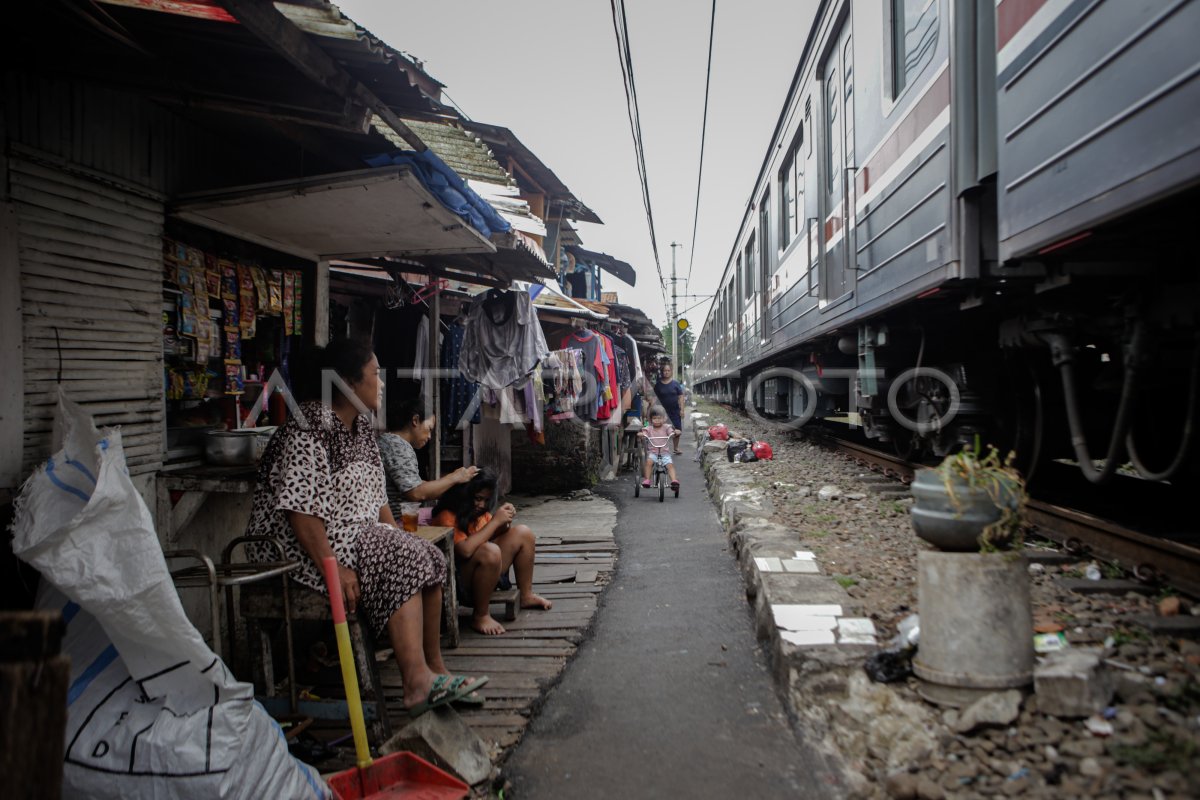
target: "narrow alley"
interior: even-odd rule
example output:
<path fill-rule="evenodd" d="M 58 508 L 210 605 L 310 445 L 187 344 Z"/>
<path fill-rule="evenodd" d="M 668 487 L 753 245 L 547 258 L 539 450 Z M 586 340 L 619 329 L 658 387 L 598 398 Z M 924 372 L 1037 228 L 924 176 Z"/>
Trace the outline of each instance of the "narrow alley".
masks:
<path fill-rule="evenodd" d="M 701 472 L 689 454 L 675 457 L 682 486 L 681 497 L 658 502 L 657 493 L 634 498 L 632 474 L 602 485 L 597 491 L 618 505 L 616 538 L 620 553 L 615 575 L 603 598 L 589 638 L 585 641 L 509 761 L 506 772 L 518 798 L 675 798 L 680 797 L 821 798 L 842 796 L 821 756 L 797 737 L 780 701 L 762 647 L 756 640 L 742 580 L 704 486 Z"/>

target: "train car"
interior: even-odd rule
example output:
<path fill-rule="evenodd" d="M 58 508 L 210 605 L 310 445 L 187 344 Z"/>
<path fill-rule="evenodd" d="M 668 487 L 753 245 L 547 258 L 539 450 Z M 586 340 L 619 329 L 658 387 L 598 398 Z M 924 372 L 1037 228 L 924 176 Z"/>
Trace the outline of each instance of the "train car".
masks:
<path fill-rule="evenodd" d="M 1027 468 L 1052 457 L 1074 460 L 1092 482 L 1106 481 L 1128 458 L 1143 477 L 1166 481 L 1197 461 L 1186 454 L 1198 402 L 1200 280 L 1188 264 L 1200 179 L 1200 50 L 1188 41 L 1200 27 L 1200 0 L 1004 0 L 977 2 L 946 0 L 824 0 L 818 10 L 695 352 L 693 375 L 699 393 L 795 424 L 822 417 L 843 419 L 906 454 L 944 454 L 980 435 L 1020 452 Z M 1166 402 L 1172 413 L 1143 413 Z"/>

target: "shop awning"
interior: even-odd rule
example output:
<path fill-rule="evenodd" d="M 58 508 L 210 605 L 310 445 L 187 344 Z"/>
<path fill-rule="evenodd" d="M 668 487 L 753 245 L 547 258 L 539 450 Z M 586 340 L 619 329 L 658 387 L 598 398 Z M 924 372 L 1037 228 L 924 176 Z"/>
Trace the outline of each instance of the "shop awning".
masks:
<path fill-rule="evenodd" d="M 636 272 L 633 266 L 606 254 L 588 250 L 576 245 L 568 245 L 566 249 L 578 260 L 596 265 L 628 284 L 632 286 L 636 284 Z"/>
<path fill-rule="evenodd" d="M 505 234 L 493 235 L 492 241 L 496 244 L 496 251 L 488 253 L 462 253 L 432 257 L 424 257 L 417 259 L 433 266 L 442 266 L 462 273 L 492 276 L 507 282 L 514 281 L 537 281 L 544 278 L 556 279 L 556 275 L 536 243 L 514 232 Z"/>
<path fill-rule="evenodd" d="M 457 254 L 494 254 L 497 248 L 434 197 L 406 165 L 321 175 L 302 180 L 248 186 L 183 197 L 171 211 L 182 220 L 312 260 L 381 256 L 423 256 Z"/>

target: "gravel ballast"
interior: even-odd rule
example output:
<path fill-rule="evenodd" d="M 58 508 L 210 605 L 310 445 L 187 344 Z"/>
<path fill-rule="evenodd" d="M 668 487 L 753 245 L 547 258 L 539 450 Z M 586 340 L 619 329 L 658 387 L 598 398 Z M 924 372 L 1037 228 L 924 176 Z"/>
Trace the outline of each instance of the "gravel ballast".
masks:
<path fill-rule="evenodd" d="M 1200 645 L 1188 636 L 1151 633 L 1142 623 L 1177 615 L 1186 635 L 1200 609 L 1169 591 L 1103 581 L 1123 577 L 1114 566 L 1069 558 L 1048 543 L 1027 545 L 1035 632 L 1062 636 L 1072 651 L 1095 651 L 1104 686 L 1088 688 L 1110 699 L 1090 717 L 1057 717 L 1041 712 L 1032 686 L 1018 693 L 993 692 L 980 708 L 946 708 L 923 700 L 916 678 L 884 685 L 868 679 L 863 662 L 891 642 L 901 621 L 917 612 L 917 554 L 923 545 L 909 526 L 910 499 L 904 487 L 792 432 L 778 430 L 719 406 L 701 402 L 688 426 L 702 439 L 705 425 L 723 422 L 735 436 L 770 442 L 773 460 L 729 464 L 722 444 L 708 443 L 702 458 L 709 491 L 720 512 L 743 570 L 759 633 L 772 651 L 776 673 L 799 725 L 844 764 L 848 785 L 858 797 L 1107 797 L 1184 798 L 1200 796 Z M 1070 588 L 1104 588 L 1124 593 L 1082 593 Z"/>

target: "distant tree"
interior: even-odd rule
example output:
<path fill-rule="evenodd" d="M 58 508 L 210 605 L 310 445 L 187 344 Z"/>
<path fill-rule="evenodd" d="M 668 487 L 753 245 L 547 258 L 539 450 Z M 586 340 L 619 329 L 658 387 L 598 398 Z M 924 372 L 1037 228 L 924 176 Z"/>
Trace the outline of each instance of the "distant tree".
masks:
<path fill-rule="evenodd" d="M 690 328 L 679 333 L 680 353 L 679 364 L 686 365 L 691 363 L 693 353 L 694 335 Z M 669 358 L 672 353 L 672 337 L 670 325 L 664 325 L 661 330 L 666 347 L 666 354 Z"/>

